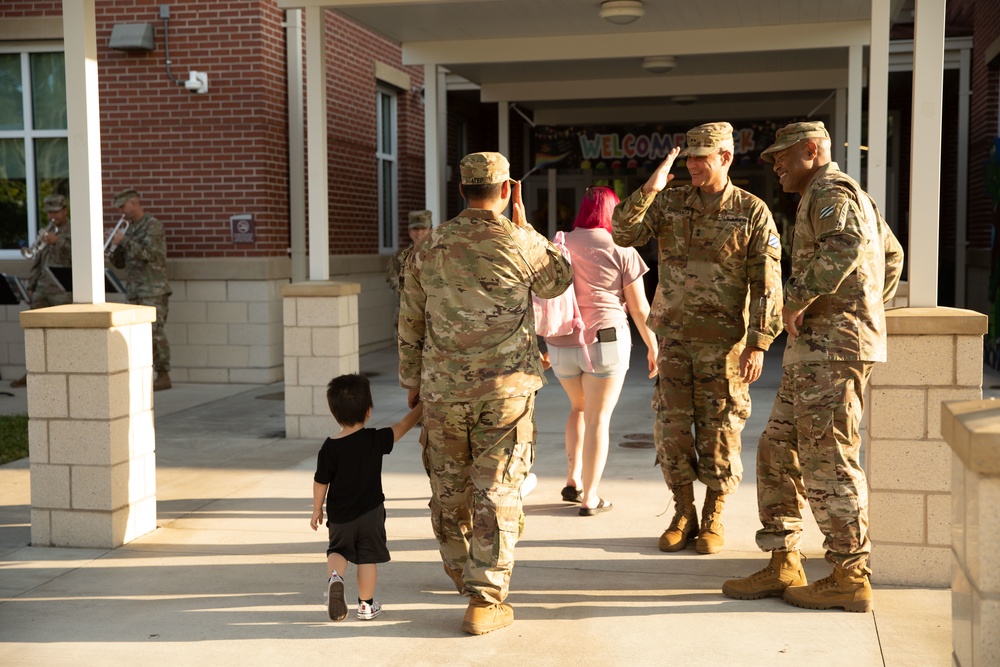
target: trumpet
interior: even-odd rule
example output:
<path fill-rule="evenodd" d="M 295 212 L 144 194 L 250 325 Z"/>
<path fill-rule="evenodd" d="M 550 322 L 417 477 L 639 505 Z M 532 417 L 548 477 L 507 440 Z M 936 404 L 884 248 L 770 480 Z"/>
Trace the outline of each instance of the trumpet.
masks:
<path fill-rule="evenodd" d="M 20 251 L 23 257 L 27 259 L 31 259 L 47 245 L 44 238 L 47 234 L 58 234 L 58 228 L 54 220 L 50 219 L 49 223 L 36 237 L 34 244 L 29 247 L 22 247 Z"/>
<path fill-rule="evenodd" d="M 123 214 L 108 236 L 104 244 L 104 254 L 106 257 L 110 257 L 117 247 L 118 243 L 112 242 L 115 236 L 120 230 L 123 234 L 129 229 L 129 222 L 124 214 Z"/>

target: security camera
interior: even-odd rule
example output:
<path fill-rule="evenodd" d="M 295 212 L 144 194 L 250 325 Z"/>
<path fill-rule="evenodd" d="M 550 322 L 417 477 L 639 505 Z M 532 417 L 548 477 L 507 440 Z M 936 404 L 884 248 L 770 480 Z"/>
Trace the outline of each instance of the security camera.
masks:
<path fill-rule="evenodd" d="M 206 93 L 208 89 L 207 73 L 194 71 L 193 70 L 189 72 L 189 78 L 184 83 L 185 88 L 192 93 Z"/>

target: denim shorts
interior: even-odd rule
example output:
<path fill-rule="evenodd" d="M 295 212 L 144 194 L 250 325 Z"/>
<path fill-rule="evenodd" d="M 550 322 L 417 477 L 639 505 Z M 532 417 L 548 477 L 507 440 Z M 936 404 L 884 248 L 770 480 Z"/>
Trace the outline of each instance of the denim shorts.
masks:
<path fill-rule="evenodd" d="M 607 364 L 603 362 L 601 352 L 601 343 L 595 342 L 587 347 L 593 367 L 593 371 L 589 371 L 581 347 L 560 347 L 548 346 L 548 353 L 552 369 L 557 378 L 564 379 L 569 379 L 577 377 L 584 373 L 600 378 L 607 378 L 625 375 L 629 368 L 629 360 L 632 345 L 630 329 L 627 324 L 617 328 L 617 342 L 618 359 L 616 363 Z"/>

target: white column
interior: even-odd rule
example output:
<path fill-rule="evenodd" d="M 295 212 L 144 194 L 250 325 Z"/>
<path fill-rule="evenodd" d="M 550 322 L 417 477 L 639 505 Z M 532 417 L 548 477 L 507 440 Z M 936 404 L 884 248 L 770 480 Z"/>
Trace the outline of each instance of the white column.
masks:
<path fill-rule="evenodd" d="M 862 93 L 863 80 L 862 73 L 863 47 L 859 44 L 849 46 L 848 83 L 849 87 L 848 96 L 847 129 L 846 140 L 848 144 L 846 159 L 846 172 L 857 181 L 861 183 L 861 157 Z"/>
<path fill-rule="evenodd" d="M 308 176 L 309 230 L 309 279 L 316 281 L 329 280 L 329 213 L 328 188 L 327 107 L 325 41 L 325 12 L 323 7 L 310 6 L 305 9 L 306 49 L 306 66 L 309 82 L 307 105 Z"/>
<path fill-rule="evenodd" d="M 439 166 L 442 162 L 444 153 L 441 152 L 441 144 L 438 139 L 439 135 L 439 129 L 437 108 L 439 100 L 438 93 L 440 82 L 438 75 L 438 68 L 436 64 L 424 64 L 424 107 L 425 117 L 424 121 L 425 165 L 425 206 L 432 214 L 432 219 L 436 225 L 443 221 L 444 204 L 442 185 Z"/>
<path fill-rule="evenodd" d="M 65 55 L 66 95 L 69 102 L 68 124 L 68 148 L 71 208 L 73 213 L 72 275 L 74 303 L 105 303 L 102 208 L 102 189 L 98 72 L 96 37 L 95 0 L 63 1 L 63 28 Z"/>
<path fill-rule="evenodd" d="M 967 221 L 968 145 L 971 90 L 970 86 L 971 48 L 962 48 L 960 58 L 960 74 L 956 179 L 957 181 L 956 222 L 955 282 L 954 305 L 959 308 L 965 307 L 966 299 Z"/>
<path fill-rule="evenodd" d="M 498 142 L 497 151 L 503 155 L 509 158 L 510 154 L 510 123 L 509 102 L 504 100 L 497 103 L 498 119 Z"/>
<path fill-rule="evenodd" d="M 889 0 L 872 0 L 872 9 L 870 51 L 868 74 L 868 93 L 869 97 L 868 118 L 868 153 L 866 190 L 885 215 L 887 201 L 887 185 L 886 180 L 888 137 L 888 64 L 890 21 L 890 13 Z"/>
<path fill-rule="evenodd" d="M 437 123 L 438 160 L 436 168 L 438 183 L 438 196 L 441 203 L 441 218 L 435 218 L 439 224 L 444 221 L 447 210 L 447 157 L 448 153 L 447 148 L 448 141 L 447 124 L 448 117 L 447 96 L 447 79 L 448 71 L 443 67 L 439 67 L 437 73 L 438 78 L 437 93 L 437 105 L 436 109 Z"/>
<path fill-rule="evenodd" d="M 908 255 L 909 307 L 936 307 L 937 299 L 940 188 L 941 132 L 942 121 L 945 0 L 919 0 L 915 6 L 910 192 L 910 226 Z"/>
<path fill-rule="evenodd" d="M 287 79 L 288 83 L 289 165 L 290 239 L 292 282 L 301 282 L 307 280 L 307 268 L 305 206 L 305 127 L 303 63 L 302 52 L 302 13 L 300 9 L 286 10 Z"/>
<path fill-rule="evenodd" d="M 843 169 L 846 165 L 846 152 L 844 144 L 847 136 L 847 122 L 848 110 L 847 89 L 841 88 L 837 88 L 835 98 L 835 106 L 833 127 L 829 129 L 832 139 L 832 155 L 833 159 Z"/>

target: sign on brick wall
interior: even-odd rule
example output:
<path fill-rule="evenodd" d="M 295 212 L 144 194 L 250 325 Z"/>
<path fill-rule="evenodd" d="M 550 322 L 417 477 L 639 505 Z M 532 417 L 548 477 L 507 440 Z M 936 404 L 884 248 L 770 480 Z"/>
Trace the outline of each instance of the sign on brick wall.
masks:
<path fill-rule="evenodd" d="M 230 217 L 232 242 L 235 244 L 255 243 L 255 226 L 252 214 L 243 214 Z"/>

